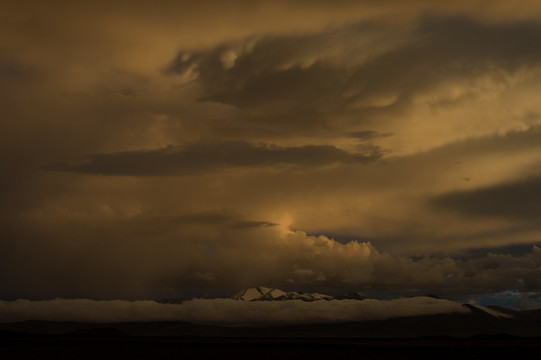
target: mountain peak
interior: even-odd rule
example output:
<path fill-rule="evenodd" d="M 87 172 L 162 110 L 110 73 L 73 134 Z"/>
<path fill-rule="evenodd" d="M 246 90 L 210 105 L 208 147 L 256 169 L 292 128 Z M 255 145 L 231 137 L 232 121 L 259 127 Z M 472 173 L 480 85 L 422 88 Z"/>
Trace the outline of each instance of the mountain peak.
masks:
<path fill-rule="evenodd" d="M 238 292 L 231 297 L 231 299 L 249 301 L 266 301 L 277 300 L 281 301 L 286 300 L 295 300 L 310 301 L 325 300 L 329 301 L 334 299 L 333 297 L 325 294 L 315 293 L 286 292 L 282 290 L 274 288 L 270 288 L 258 286 L 258 287 L 249 288 Z"/>
<path fill-rule="evenodd" d="M 284 300 L 288 293 L 278 289 L 258 286 L 258 287 L 249 288 L 238 292 L 230 297 L 237 300 L 251 301 L 272 300 Z"/>

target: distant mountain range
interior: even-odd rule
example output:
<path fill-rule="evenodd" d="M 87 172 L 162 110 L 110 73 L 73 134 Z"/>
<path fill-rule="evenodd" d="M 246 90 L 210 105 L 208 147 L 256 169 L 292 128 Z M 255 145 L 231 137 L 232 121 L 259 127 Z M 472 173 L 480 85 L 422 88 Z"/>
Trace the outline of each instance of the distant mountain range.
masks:
<path fill-rule="evenodd" d="M 191 323 L 187 321 L 133 321 L 111 322 L 43 321 L 37 320 L 0 323 L 0 339 L 40 336 L 94 337 L 173 336 L 190 337 L 235 338 L 358 338 L 422 338 L 426 337 L 485 338 L 541 338 L 541 310 L 518 311 L 496 306 L 485 307 L 473 304 L 463 304 L 443 299 L 421 297 L 384 301 L 365 298 L 362 293 L 351 293 L 340 296 L 333 296 L 317 293 L 288 292 L 273 288 L 255 287 L 240 291 L 225 299 L 199 300 L 204 308 L 217 310 L 216 306 L 222 306 L 219 310 L 226 314 L 229 309 L 236 309 L 238 316 L 242 317 L 244 309 L 252 316 L 260 316 L 266 312 L 256 312 L 257 309 L 272 310 L 280 317 L 287 308 L 292 308 L 296 311 L 312 311 L 317 314 L 312 323 L 258 323 L 240 322 L 232 326 L 200 323 Z M 323 311 L 337 311 L 344 306 L 351 307 L 370 314 L 382 310 L 387 317 L 364 317 L 363 319 L 350 317 L 340 317 L 338 321 L 329 321 L 319 316 Z M 424 307 L 430 305 L 451 304 L 455 310 L 449 311 L 417 313 L 419 315 L 396 315 L 401 313 L 395 311 L 406 305 L 415 308 Z M 184 304 L 161 305 L 156 302 L 154 306 L 166 306 L 169 311 Z M 193 304 L 188 304 L 191 313 L 195 308 Z M 130 311 L 136 311 L 134 306 Z"/>
<path fill-rule="evenodd" d="M 229 298 L 237 300 L 252 301 L 275 301 L 296 300 L 309 301 L 307 302 L 322 300 L 340 300 L 349 299 L 362 300 L 366 298 L 364 294 L 357 292 L 353 292 L 334 297 L 329 295 L 318 293 L 285 292 L 279 289 L 263 287 L 253 287 L 238 292 Z"/>

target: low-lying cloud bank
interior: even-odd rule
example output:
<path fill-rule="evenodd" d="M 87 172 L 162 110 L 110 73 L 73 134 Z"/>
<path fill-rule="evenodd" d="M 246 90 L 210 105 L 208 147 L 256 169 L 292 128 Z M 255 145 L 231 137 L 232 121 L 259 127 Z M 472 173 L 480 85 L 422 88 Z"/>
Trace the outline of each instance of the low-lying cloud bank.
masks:
<path fill-rule="evenodd" d="M 228 299 L 194 299 L 178 304 L 165 304 L 147 300 L 143 301 L 133 301 L 117 300 L 101 301 L 85 299 L 57 299 L 42 301 L 33 301 L 20 299 L 15 301 L 0 301 L 0 322 L 12 322 L 30 320 L 105 322 L 151 321 L 186 321 L 197 324 L 236 325 L 274 325 L 312 323 L 324 323 L 378 320 L 401 317 L 447 313 L 470 313 L 469 309 L 457 302 L 427 297 L 415 297 L 390 300 L 341 300 L 306 302 L 298 300 L 275 302 L 250 302 Z"/>
<path fill-rule="evenodd" d="M 265 218 L 252 218 L 202 211 L 191 215 L 112 217 L 93 220 L 86 216 L 73 219 L 66 225 L 52 216 L 47 226 L 34 222 L 25 238 L 15 238 L 5 252 L 0 251 L 0 299 L 11 300 L 19 299 L 86 298 L 101 300 L 123 299 L 128 300 L 174 298 L 190 298 L 203 295 L 218 296 L 244 288 L 263 285 L 288 291 L 314 291 L 335 294 L 351 291 L 362 291 L 370 297 L 387 298 L 433 294 L 452 299 L 465 299 L 477 294 L 487 294 L 509 290 L 538 292 L 541 287 L 541 248 L 523 245 L 520 252 L 503 249 L 467 256 L 453 255 L 409 257 L 380 250 L 370 242 L 352 241 L 341 243 L 327 236 L 314 236 L 301 231 L 292 231 Z M 57 235 L 43 238 L 46 233 Z"/>

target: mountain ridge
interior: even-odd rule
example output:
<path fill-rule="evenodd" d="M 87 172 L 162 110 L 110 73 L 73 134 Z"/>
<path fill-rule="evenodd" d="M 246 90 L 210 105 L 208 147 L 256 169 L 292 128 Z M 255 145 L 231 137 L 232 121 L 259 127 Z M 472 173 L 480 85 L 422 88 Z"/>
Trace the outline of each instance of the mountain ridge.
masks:
<path fill-rule="evenodd" d="M 306 293 L 294 291 L 287 292 L 276 288 L 257 286 L 258 287 L 253 287 L 242 290 L 228 297 L 235 300 L 252 301 L 275 301 L 298 300 L 308 302 L 324 300 L 328 301 L 335 300 L 344 300 L 348 299 L 359 300 L 367 299 L 365 295 L 359 292 L 351 292 L 333 297 L 333 296 L 316 292 L 312 293 Z"/>

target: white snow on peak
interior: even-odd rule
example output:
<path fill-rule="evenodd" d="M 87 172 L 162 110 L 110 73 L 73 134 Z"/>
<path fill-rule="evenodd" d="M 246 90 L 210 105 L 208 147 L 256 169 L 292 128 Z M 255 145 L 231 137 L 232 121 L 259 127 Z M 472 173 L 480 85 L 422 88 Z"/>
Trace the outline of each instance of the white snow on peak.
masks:
<path fill-rule="evenodd" d="M 332 299 L 332 297 L 328 295 L 319 293 L 311 293 L 310 295 L 316 299 Z"/>
<path fill-rule="evenodd" d="M 240 297 L 241 300 L 250 301 L 255 300 L 261 298 L 263 294 L 260 292 L 258 288 L 250 288 L 244 291 L 244 292 Z"/>
<path fill-rule="evenodd" d="M 266 298 L 272 297 L 272 293 L 275 289 L 264 287 L 253 287 L 240 291 L 232 296 L 231 298 L 238 300 L 250 301 L 261 300 L 268 299 Z"/>
<path fill-rule="evenodd" d="M 251 301 L 274 300 L 300 300 L 305 301 L 328 300 L 333 300 L 333 297 L 328 295 L 317 293 L 309 293 L 287 292 L 279 289 L 263 287 L 254 287 L 243 290 L 230 297 L 237 300 Z"/>
<path fill-rule="evenodd" d="M 288 294 L 287 293 L 279 289 L 273 289 L 268 293 L 272 299 L 276 299 L 279 298 L 284 297 Z"/>

